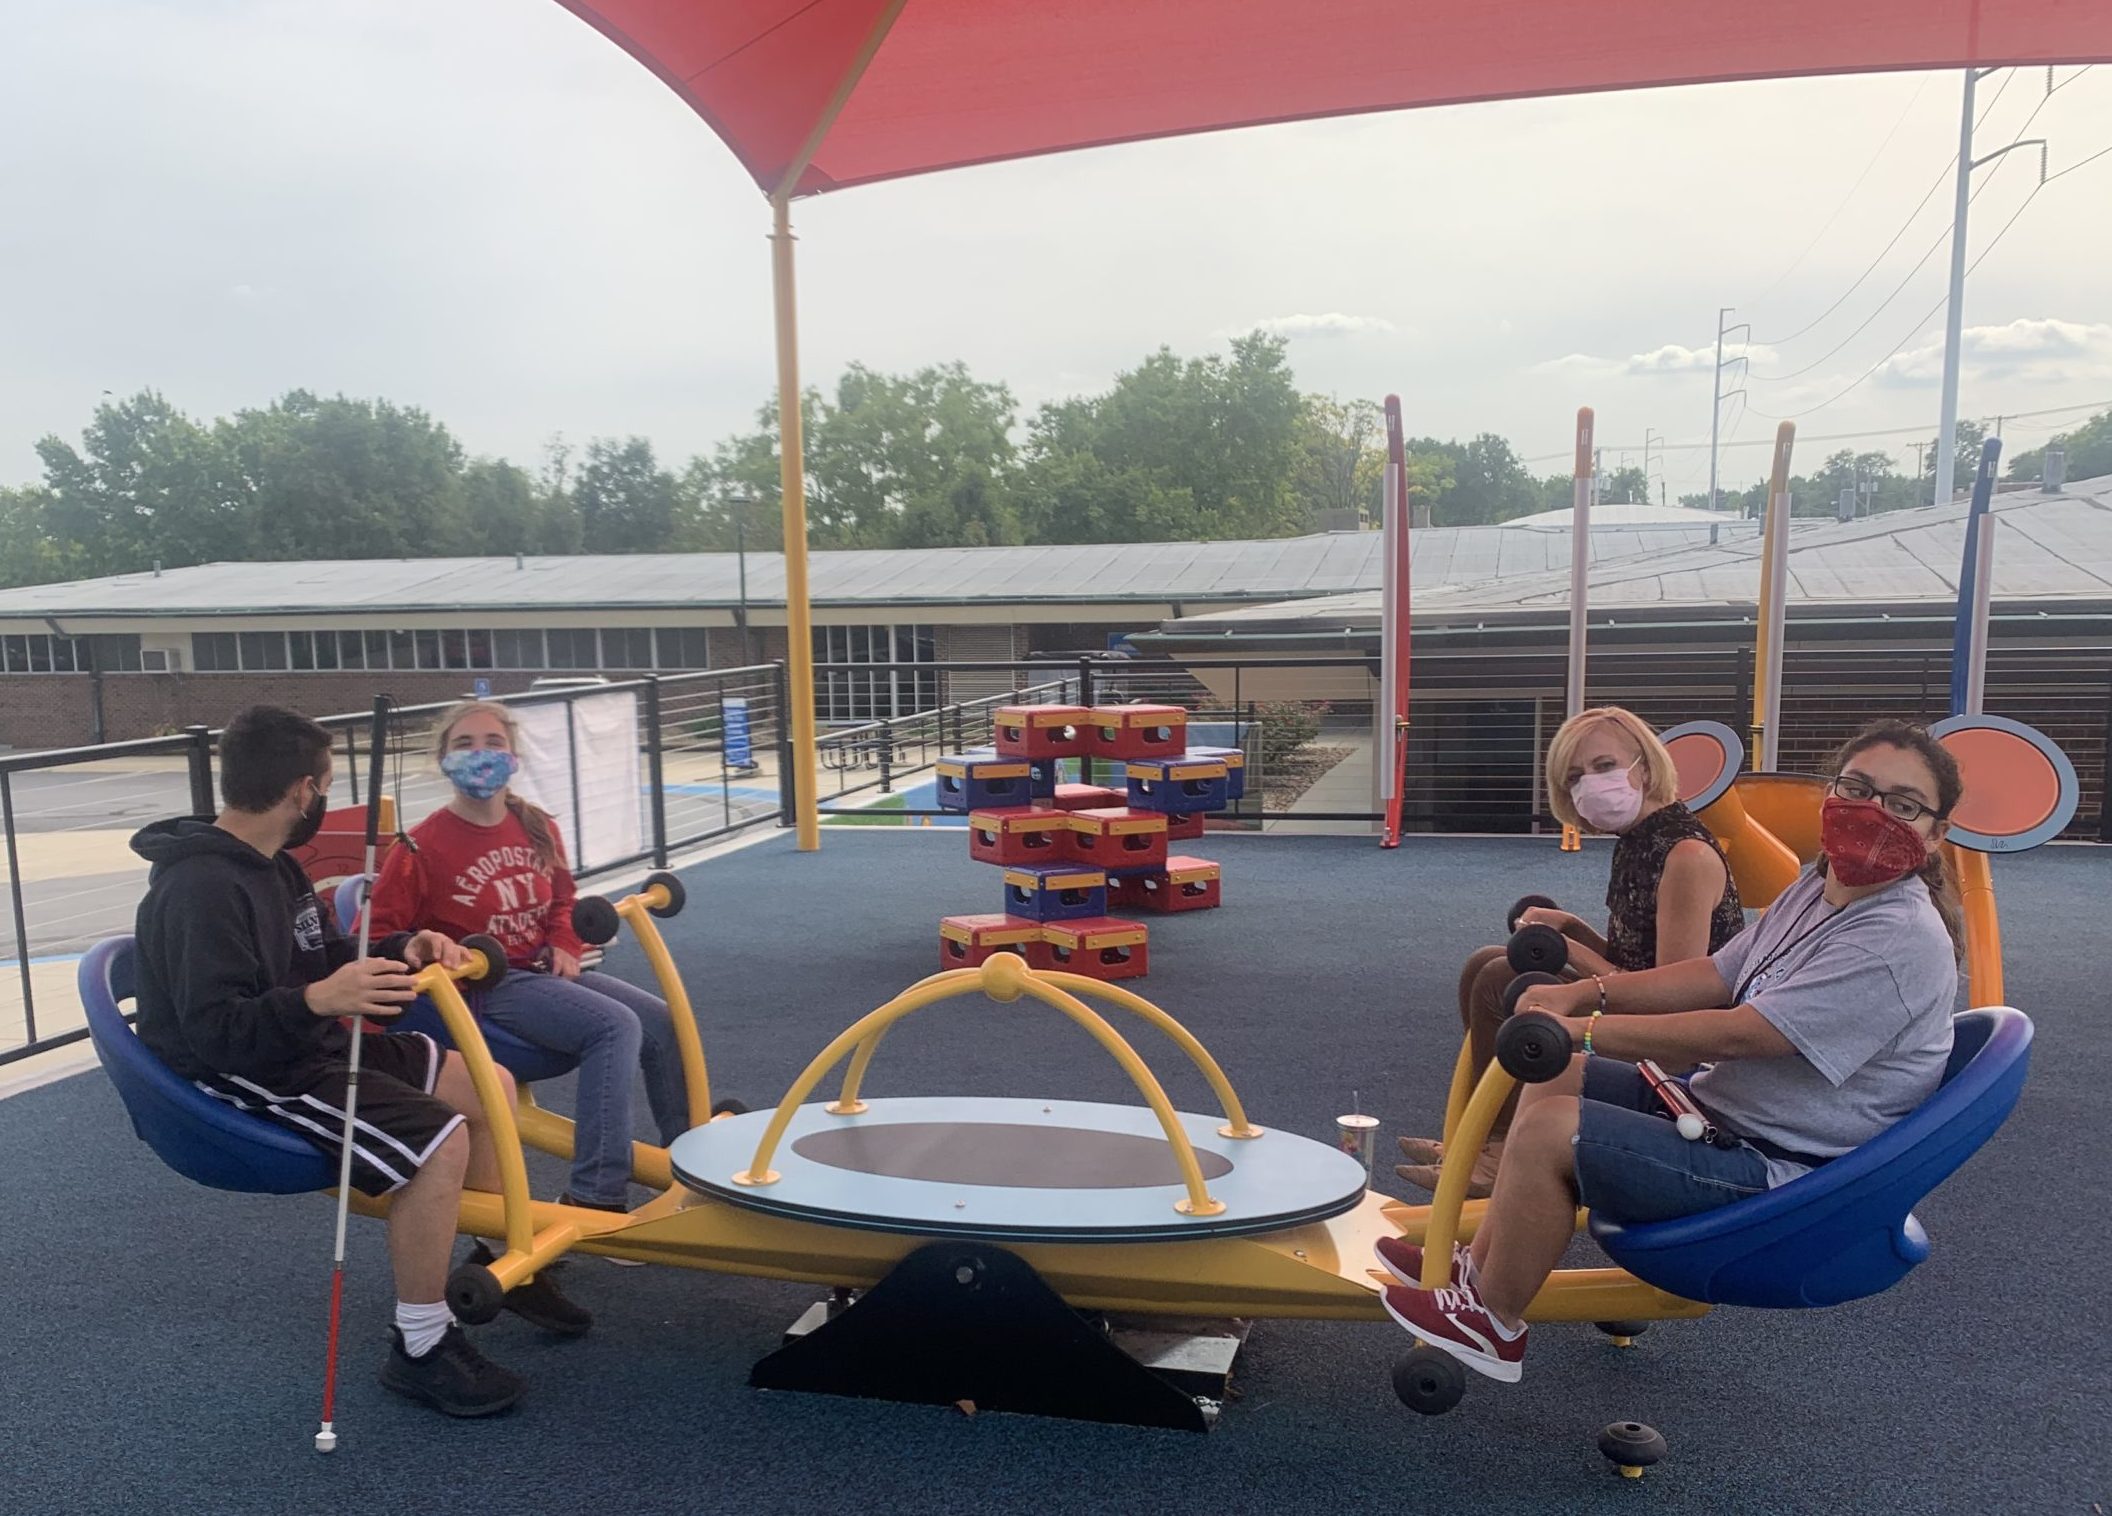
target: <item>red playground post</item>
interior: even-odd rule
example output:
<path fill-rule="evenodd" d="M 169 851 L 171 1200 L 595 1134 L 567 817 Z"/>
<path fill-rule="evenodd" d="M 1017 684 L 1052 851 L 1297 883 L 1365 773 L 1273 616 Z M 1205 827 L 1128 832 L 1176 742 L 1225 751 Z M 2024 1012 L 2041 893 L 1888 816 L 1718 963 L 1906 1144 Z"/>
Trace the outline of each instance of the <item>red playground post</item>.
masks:
<path fill-rule="evenodd" d="M 1389 850 L 1399 847 L 1408 742 L 1411 659 L 1410 600 L 1411 577 L 1410 522 L 1401 403 L 1397 395 L 1387 395 L 1384 404 L 1388 447 L 1383 504 L 1385 533 L 1382 620 L 1382 695 L 1391 725 L 1389 762 L 1383 781 L 1384 828 L 1381 847 Z"/>

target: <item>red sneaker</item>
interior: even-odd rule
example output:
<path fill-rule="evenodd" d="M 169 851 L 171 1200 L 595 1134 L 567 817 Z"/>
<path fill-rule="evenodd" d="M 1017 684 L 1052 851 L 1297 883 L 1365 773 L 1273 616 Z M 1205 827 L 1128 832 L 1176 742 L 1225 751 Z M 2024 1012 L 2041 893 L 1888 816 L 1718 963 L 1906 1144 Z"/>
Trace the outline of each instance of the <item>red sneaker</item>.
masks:
<path fill-rule="evenodd" d="M 1490 1314 L 1472 1285 L 1460 1285 L 1432 1291 L 1391 1286 L 1381 1297 L 1387 1313 L 1414 1336 L 1486 1376 L 1508 1384 L 1520 1381 L 1527 1330 L 1522 1324 L 1514 1336 L 1507 1335 Z"/>
<path fill-rule="evenodd" d="M 1382 1237 L 1376 1242 L 1374 1251 L 1379 1261 L 1400 1284 L 1412 1289 L 1422 1288 L 1421 1275 L 1424 1251 L 1420 1246 L 1395 1237 Z M 1471 1248 L 1465 1243 L 1455 1240 L 1452 1249 L 1453 1266 L 1449 1278 L 1454 1281 L 1472 1278 Z"/>

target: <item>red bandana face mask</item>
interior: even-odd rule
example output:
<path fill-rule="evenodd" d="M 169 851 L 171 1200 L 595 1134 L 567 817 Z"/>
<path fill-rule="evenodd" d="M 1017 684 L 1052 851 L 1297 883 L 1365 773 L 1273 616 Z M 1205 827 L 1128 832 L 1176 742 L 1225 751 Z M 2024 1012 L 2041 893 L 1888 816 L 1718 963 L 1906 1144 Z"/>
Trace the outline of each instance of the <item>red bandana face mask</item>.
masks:
<path fill-rule="evenodd" d="M 1928 856 L 1923 837 L 1913 826 L 1890 815 L 1879 803 L 1828 796 L 1821 806 L 1821 849 L 1829 863 L 1832 875 L 1851 888 L 1888 883 L 1921 868 Z"/>

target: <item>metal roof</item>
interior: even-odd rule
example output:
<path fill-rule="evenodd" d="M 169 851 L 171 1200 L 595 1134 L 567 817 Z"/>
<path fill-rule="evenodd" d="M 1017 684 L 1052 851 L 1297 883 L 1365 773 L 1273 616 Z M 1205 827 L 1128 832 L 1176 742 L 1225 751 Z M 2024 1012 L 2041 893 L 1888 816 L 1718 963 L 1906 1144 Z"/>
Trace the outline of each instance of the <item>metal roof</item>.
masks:
<path fill-rule="evenodd" d="M 1594 531 L 1601 526 L 1666 525 L 1693 525 L 1705 528 L 1712 524 L 1735 524 L 1752 528 L 1756 523 L 1731 513 L 1640 502 L 1599 502 L 1591 507 L 1590 517 Z M 1552 527 L 1566 529 L 1573 509 L 1565 506 L 1509 520 L 1501 524 L 1514 528 L 1541 529 Z"/>
<path fill-rule="evenodd" d="M 1954 604 L 1963 550 L 1966 500 L 1839 522 L 1814 518 L 1795 522 L 1787 553 L 1788 603 L 1812 608 Z M 2047 494 L 2035 489 L 1996 496 L 1993 596 L 2004 602 L 2112 601 L 2112 475 Z M 1591 609 L 1751 607 L 1757 600 L 1761 548 L 1757 536 L 1723 534 L 1715 544 L 1682 545 L 1658 552 L 1598 562 L 1588 578 Z M 1289 604 L 1251 606 L 1184 618 L 1167 626 L 1168 632 L 1194 634 L 1361 630 L 1376 626 L 1381 608 L 1377 591 L 1360 591 Z M 1567 611 L 1571 586 L 1565 569 L 1479 581 L 1457 576 L 1425 593 L 1417 580 L 1416 619 L 1447 620 L 1489 614 Z"/>
<path fill-rule="evenodd" d="M 59 616 L 161 617 L 394 612 L 723 608 L 739 602 L 739 566 L 733 553 L 218 563 L 0 591 L 0 618 Z M 1380 587 L 1381 534 L 1362 531 L 1268 540 L 814 552 L 810 562 L 811 599 L 817 606 L 1145 602 L 1158 604 L 1292 599 Z M 1568 532 L 1486 527 L 1417 529 L 1413 588 L 1418 594 L 1456 583 L 1544 573 L 1568 562 Z M 1602 562 L 1709 541 L 1704 528 L 1593 526 L 1593 560 Z M 752 606 L 782 605 L 785 585 L 779 553 L 747 554 L 747 595 Z"/>

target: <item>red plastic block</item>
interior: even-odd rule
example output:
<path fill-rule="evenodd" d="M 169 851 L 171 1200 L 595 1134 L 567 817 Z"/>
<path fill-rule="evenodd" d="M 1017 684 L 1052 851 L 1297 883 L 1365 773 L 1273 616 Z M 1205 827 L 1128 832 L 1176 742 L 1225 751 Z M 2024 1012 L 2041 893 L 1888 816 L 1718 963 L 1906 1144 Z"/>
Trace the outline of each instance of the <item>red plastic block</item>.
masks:
<path fill-rule="evenodd" d="M 993 719 L 993 740 L 998 753 L 1012 757 L 1049 758 L 1081 756 L 1088 751 L 1089 732 L 1085 722 L 1090 713 L 1085 707 L 1050 705 L 999 707 Z"/>
<path fill-rule="evenodd" d="M 977 967 L 997 952 L 1011 952 L 1023 957 L 1034 967 L 1046 967 L 1042 923 L 1005 914 L 976 914 L 941 918 L 941 965 L 944 969 Z"/>
<path fill-rule="evenodd" d="M 1109 871 L 1155 872 L 1163 868 L 1167 854 L 1168 819 L 1161 813 L 1121 807 L 1080 810 L 1068 814 L 1073 860 L 1093 864 Z"/>
<path fill-rule="evenodd" d="M 1124 907 L 1164 914 L 1216 908 L 1221 905 L 1221 869 L 1214 861 L 1186 856 L 1169 857 L 1165 872 L 1131 877 L 1121 881 L 1120 899 Z"/>
<path fill-rule="evenodd" d="M 969 819 L 970 853 L 975 860 L 1007 866 L 1037 866 L 1073 861 L 1076 857 L 1068 813 L 1046 807 L 1013 807 L 971 812 Z"/>
<path fill-rule="evenodd" d="M 1127 803 L 1126 790 L 1097 785 L 1077 783 L 1060 783 L 1055 788 L 1053 803 L 1056 808 L 1068 812 L 1088 809 L 1125 807 Z"/>
<path fill-rule="evenodd" d="M 1205 814 L 1200 811 L 1186 814 L 1169 816 L 1168 842 L 1199 839 L 1205 835 Z"/>
<path fill-rule="evenodd" d="M 1047 923 L 1042 926 L 1046 967 L 1107 981 L 1144 977 L 1148 971 L 1148 930 L 1142 923 L 1107 917 Z"/>
<path fill-rule="evenodd" d="M 1181 707 L 1162 705 L 1133 705 L 1113 707 L 1093 707 L 1088 714 L 1086 752 L 1092 756 L 1129 760 L 1171 756 L 1185 751 L 1187 711 Z"/>

